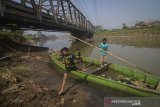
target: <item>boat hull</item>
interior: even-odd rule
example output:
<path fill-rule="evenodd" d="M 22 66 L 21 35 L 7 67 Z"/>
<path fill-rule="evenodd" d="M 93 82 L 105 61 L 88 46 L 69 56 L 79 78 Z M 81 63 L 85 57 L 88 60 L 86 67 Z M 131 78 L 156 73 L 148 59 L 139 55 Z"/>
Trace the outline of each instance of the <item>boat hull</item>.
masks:
<path fill-rule="evenodd" d="M 94 84 L 100 85 L 105 88 L 107 88 L 108 86 L 108 88 L 116 90 L 122 92 L 128 93 L 136 96 L 140 96 L 155 97 L 160 97 L 160 93 L 159 92 L 151 91 L 144 89 L 136 87 L 126 84 L 116 81 L 112 80 L 102 77 L 91 74 L 86 73 L 78 70 L 74 71 L 71 71 L 69 75 L 73 78 L 75 79 L 79 79 L 87 81 Z M 57 60 L 57 55 L 55 53 L 51 53 L 48 55 L 50 55 L 52 63 L 56 65 L 56 66 L 62 70 L 59 71 L 64 72 L 65 68 L 64 64 L 63 64 Z M 92 60 L 95 64 L 99 64 L 100 63 L 96 60 Z M 86 62 L 90 60 L 91 62 L 91 60 L 87 58 L 85 60 L 84 58 L 82 59 L 86 61 Z M 110 69 L 113 67 L 111 66 L 109 69 Z"/>

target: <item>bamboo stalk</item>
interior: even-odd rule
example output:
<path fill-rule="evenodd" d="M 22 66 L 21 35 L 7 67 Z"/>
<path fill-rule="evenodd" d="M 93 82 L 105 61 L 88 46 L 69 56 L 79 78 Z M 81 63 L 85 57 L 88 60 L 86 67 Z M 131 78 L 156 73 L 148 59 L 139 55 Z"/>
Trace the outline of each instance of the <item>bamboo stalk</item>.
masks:
<path fill-rule="evenodd" d="M 116 58 L 132 66 L 133 66 L 138 69 L 146 72 L 150 74 L 152 74 L 152 73 L 146 70 L 141 68 L 142 67 L 139 67 L 136 65 L 132 63 L 131 62 L 119 57 L 115 55 L 100 48 L 87 42 L 83 41 L 83 40 L 78 38 L 71 35 L 69 36 L 80 41 L 84 43 L 97 49 L 107 53 L 111 56 Z"/>

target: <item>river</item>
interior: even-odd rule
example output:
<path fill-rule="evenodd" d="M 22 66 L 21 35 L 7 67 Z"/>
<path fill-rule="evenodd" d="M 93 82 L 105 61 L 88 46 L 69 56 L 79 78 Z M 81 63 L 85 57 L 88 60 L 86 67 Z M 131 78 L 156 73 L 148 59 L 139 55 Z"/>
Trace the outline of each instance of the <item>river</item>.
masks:
<path fill-rule="evenodd" d="M 152 72 L 153 74 L 160 75 L 160 49 L 159 40 L 158 42 L 156 37 L 155 39 L 153 38 L 150 39 L 146 38 L 135 38 L 137 39 L 130 37 L 116 37 L 118 38 L 112 37 L 107 37 L 109 43 L 109 47 L 108 51 L 115 55 L 120 57 L 131 62 L 139 67 L 148 71 Z M 74 40 L 63 34 L 64 35 L 59 35 L 52 39 L 40 41 L 38 41 L 34 44 L 40 46 L 49 47 L 50 49 L 59 50 L 63 47 L 69 47 L 71 52 L 73 52 L 74 53 L 77 48 L 80 49 L 82 56 L 85 56 L 94 58 L 99 59 L 100 57 L 99 50 L 98 50 L 83 43 L 79 41 Z M 134 67 L 129 65 L 126 63 L 108 55 L 106 61 L 112 63 L 114 63 L 129 67 L 135 69 Z M 95 36 L 93 42 L 91 43 L 97 46 L 98 46 L 101 41 L 101 39 L 104 37 L 100 36 Z M 158 38 L 159 39 L 160 41 L 160 38 Z"/>

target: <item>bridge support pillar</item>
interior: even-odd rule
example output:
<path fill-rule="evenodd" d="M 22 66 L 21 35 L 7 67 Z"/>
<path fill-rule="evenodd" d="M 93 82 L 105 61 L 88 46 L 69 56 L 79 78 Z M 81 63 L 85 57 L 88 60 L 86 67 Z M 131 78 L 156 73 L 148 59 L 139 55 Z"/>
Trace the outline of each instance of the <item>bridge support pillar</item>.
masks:
<path fill-rule="evenodd" d="M 71 32 L 71 35 L 79 38 L 89 38 L 89 39 L 93 38 L 93 33 L 83 32 Z"/>
<path fill-rule="evenodd" d="M 4 11 L 3 8 L 4 10 L 4 5 L 2 0 L 0 0 L 0 16 L 4 16 Z"/>

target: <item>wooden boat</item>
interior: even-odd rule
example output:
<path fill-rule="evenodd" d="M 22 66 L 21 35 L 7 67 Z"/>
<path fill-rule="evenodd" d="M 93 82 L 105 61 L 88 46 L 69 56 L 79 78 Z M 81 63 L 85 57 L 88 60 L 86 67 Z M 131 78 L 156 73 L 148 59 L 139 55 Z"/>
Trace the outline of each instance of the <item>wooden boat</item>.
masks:
<path fill-rule="evenodd" d="M 95 84 L 101 85 L 104 88 L 108 88 L 116 90 L 120 92 L 130 93 L 131 94 L 137 96 L 145 96 L 156 97 L 160 97 L 160 77 L 155 75 L 151 74 L 138 70 L 134 70 L 120 65 L 114 64 L 107 64 L 106 66 L 102 67 L 99 66 L 100 64 L 99 60 L 83 57 L 83 63 L 77 63 L 78 68 L 80 68 L 79 70 L 73 71 L 69 74 L 72 78 L 84 80 L 92 83 Z M 59 55 L 57 53 L 53 52 L 49 52 L 49 54 L 51 58 L 52 63 L 56 65 L 57 67 L 61 69 L 60 71 L 64 72 L 65 68 L 64 64 L 58 60 Z"/>

